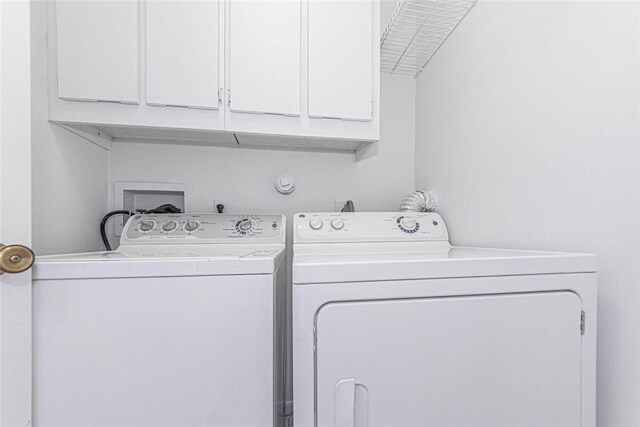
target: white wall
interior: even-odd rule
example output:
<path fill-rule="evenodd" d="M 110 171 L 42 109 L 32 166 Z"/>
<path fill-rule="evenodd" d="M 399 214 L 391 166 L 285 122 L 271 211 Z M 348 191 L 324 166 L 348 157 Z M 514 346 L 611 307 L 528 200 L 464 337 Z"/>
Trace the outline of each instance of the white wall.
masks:
<path fill-rule="evenodd" d="M 416 109 L 416 186 L 437 190 L 454 244 L 592 252 L 598 255 L 599 270 L 598 391 L 598 426 L 640 426 L 640 233 L 640 131 L 640 19 L 638 2 L 496 2 L 481 1 L 431 62 L 417 82 Z"/>
<path fill-rule="evenodd" d="M 413 190 L 413 179 L 415 83 L 413 79 L 383 76 L 381 93 L 381 142 L 373 149 L 378 153 L 356 163 L 353 155 L 345 154 L 252 149 L 141 143 L 115 143 L 111 153 L 110 170 L 110 192 L 113 193 L 113 183 L 119 181 L 141 181 L 185 183 L 190 185 L 194 211 L 213 212 L 213 198 L 227 198 L 230 212 L 258 212 L 291 214 L 302 211 L 333 211 L 335 200 L 355 200 L 357 210 L 396 210 L 403 197 Z M 274 178 L 283 171 L 296 177 L 296 189 L 291 195 L 281 195 L 274 188 Z"/>
<path fill-rule="evenodd" d="M 99 250 L 101 246 L 98 229 L 100 221 L 107 209 L 108 195 L 108 152 L 48 122 L 47 117 L 47 64 L 45 5 L 44 1 L 31 2 L 32 54 L 32 211 L 33 248 L 37 255 L 65 252 L 77 252 Z"/>

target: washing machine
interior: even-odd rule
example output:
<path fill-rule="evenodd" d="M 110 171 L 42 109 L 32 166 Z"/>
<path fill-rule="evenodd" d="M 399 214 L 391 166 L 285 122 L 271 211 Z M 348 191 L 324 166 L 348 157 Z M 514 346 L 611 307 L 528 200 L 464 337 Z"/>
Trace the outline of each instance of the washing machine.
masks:
<path fill-rule="evenodd" d="M 283 424 L 286 267 L 285 262 L 285 217 L 279 215 L 221 214 L 133 215 L 123 230 L 119 248 L 115 251 L 39 257 L 34 269 L 33 304 L 33 413 L 35 426 L 279 426 Z"/>
<path fill-rule="evenodd" d="M 437 213 L 310 213 L 294 215 L 293 276 L 293 390 L 295 427 L 484 426 L 595 426 L 596 262 L 594 255 L 459 247 L 450 245 L 445 221 Z"/>

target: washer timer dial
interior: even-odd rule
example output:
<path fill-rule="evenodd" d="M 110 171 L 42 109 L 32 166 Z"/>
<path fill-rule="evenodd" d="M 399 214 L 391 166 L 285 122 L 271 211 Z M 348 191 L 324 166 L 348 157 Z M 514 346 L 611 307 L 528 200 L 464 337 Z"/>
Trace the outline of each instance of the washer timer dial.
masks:
<path fill-rule="evenodd" d="M 251 231 L 253 227 L 253 223 L 251 219 L 246 218 L 238 221 L 235 226 L 236 230 L 241 234 L 246 234 L 250 231 Z"/>

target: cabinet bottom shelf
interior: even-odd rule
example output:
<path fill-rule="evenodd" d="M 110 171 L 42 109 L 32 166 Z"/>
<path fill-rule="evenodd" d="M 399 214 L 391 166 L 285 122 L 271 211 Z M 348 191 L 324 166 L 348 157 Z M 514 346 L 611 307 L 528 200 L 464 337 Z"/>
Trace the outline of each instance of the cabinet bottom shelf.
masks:
<path fill-rule="evenodd" d="M 312 137 L 295 135 L 278 135 L 208 130 L 164 128 L 93 124 L 85 124 L 53 121 L 59 126 L 107 150 L 111 150 L 113 142 L 158 143 L 200 145 L 223 147 L 285 150 L 318 152 L 341 153 L 354 155 L 356 161 L 367 158 L 371 147 L 378 141 L 350 139 Z"/>

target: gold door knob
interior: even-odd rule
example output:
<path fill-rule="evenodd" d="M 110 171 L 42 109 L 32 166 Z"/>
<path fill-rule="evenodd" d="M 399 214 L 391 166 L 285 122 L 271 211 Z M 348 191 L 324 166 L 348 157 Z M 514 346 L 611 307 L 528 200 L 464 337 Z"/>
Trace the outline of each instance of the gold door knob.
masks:
<path fill-rule="evenodd" d="M 35 256 L 33 252 L 30 248 L 20 245 L 9 245 L 5 246 L 0 243 L 0 272 L 5 273 L 20 273 L 27 270 L 32 267 L 35 259 Z"/>

